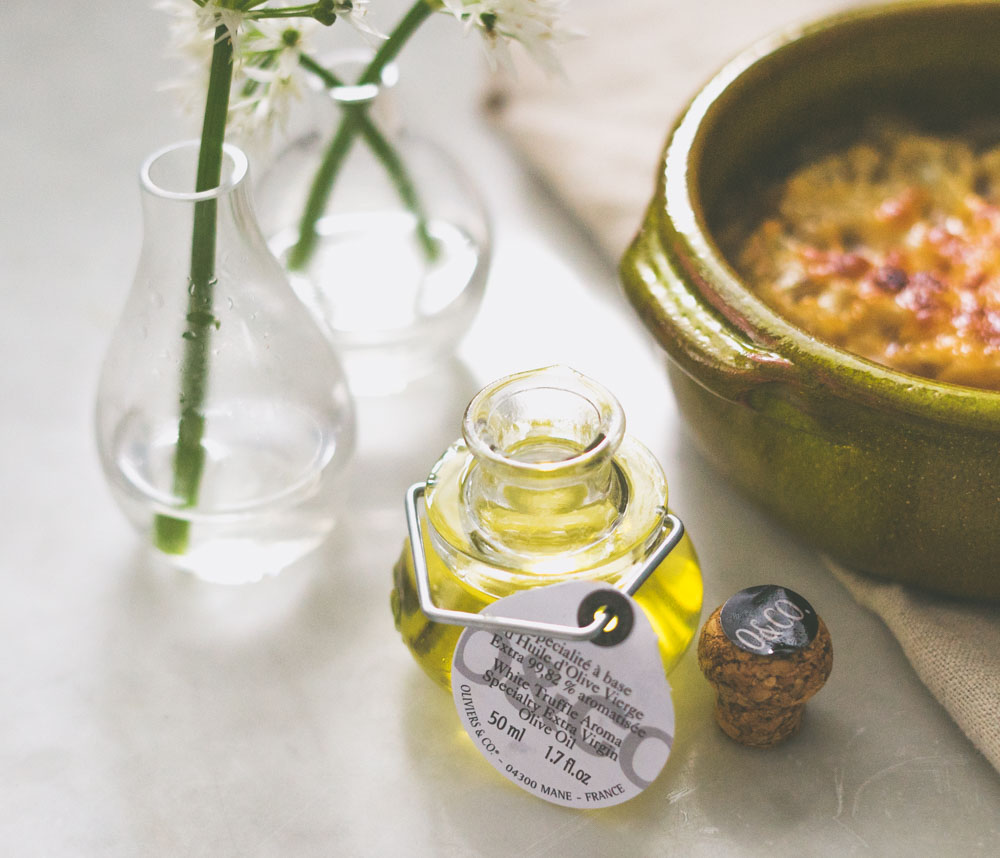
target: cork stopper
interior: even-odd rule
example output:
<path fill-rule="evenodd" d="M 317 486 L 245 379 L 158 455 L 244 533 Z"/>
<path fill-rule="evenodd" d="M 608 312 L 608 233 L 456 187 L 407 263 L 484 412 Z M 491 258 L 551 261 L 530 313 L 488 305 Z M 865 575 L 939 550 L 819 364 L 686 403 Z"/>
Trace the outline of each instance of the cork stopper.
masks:
<path fill-rule="evenodd" d="M 699 667 L 717 692 L 715 718 L 722 730 L 736 741 L 749 746 L 763 748 L 773 747 L 796 732 L 800 726 L 805 704 L 825 683 L 832 669 L 832 643 L 828 629 L 806 600 L 786 588 L 768 585 L 743 590 L 713 612 L 702 629 L 697 650 Z"/>

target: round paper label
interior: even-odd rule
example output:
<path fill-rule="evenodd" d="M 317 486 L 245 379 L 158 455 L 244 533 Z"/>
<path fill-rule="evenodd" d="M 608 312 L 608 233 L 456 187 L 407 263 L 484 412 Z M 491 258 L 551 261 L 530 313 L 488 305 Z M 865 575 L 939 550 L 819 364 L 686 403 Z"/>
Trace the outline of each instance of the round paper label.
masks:
<path fill-rule="evenodd" d="M 748 652 L 760 655 L 786 655 L 806 647 L 812 642 L 818 632 L 818 617 L 811 605 L 800 595 L 786 588 L 773 585 L 750 587 L 735 594 L 723 605 L 720 614 L 720 621 L 726 637 L 738 647 Z"/>
<path fill-rule="evenodd" d="M 618 591 L 594 582 L 569 582 L 515 593 L 485 608 L 484 614 L 571 625 L 588 625 L 602 608 L 610 607 L 616 618 L 596 642 L 574 642 L 526 634 L 465 629 L 457 645 L 452 668 L 452 689 L 459 717 L 480 753 L 504 776 L 527 791 L 550 802 L 570 807 L 593 808 L 612 806 L 635 796 L 651 784 L 666 763 L 673 740 L 675 715 L 653 628 L 636 602 Z"/>

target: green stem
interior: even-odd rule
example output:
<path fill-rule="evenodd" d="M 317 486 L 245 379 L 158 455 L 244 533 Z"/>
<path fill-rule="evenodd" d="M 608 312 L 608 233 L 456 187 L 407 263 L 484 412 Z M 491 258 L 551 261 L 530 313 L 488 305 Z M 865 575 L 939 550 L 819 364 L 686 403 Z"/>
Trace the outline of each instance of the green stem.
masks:
<path fill-rule="evenodd" d="M 337 176 L 356 135 L 361 129 L 361 118 L 365 116 L 363 105 L 345 105 L 343 118 L 329 145 L 311 186 L 299 227 L 298 240 L 288 253 L 287 265 L 292 270 L 302 270 L 312 257 L 317 241 L 316 225 L 324 210 Z M 417 0 L 376 53 L 358 81 L 358 85 L 377 83 L 386 65 L 394 59 L 406 42 L 426 19 L 434 12 L 438 4 L 431 0 Z"/>
<path fill-rule="evenodd" d="M 174 465 L 173 493 L 183 500 L 183 508 L 191 508 L 197 503 L 204 464 L 203 438 L 205 422 L 203 409 L 208 383 L 208 360 L 211 333 L 217 323 L 213 310 L 217 221 L 217 199 L 196 201 L 194 208 L 186 322 L 179 397 L 180 415 Z M 216 29 L 196 177 L 196 193 L 217 188 L 221 181 L 223 146 L 232 77 L 232 41 L 226 28 L 220 24 Z M 182 554 L 188 549 L 190 524 L 187 520 L 159 514 L 154 521 L 154 544 L 165 553 Z"/>
<path fill-rule="evenodd" d="M 427 214 L 407 169 L 396 150 L 365 115 L 360 125 L 360 131 L 371 150 L 386 170 L 404 204 L 415 217 L 417 237 L 428 261 L 432 262 L 438 259 L 440 254 L 440 245 L 430 234 Z"/>
<path fill-rule="evenodd" d="M 293 7 L 269 8 L 256 13 L 254 16 L 254 20 L 270 19 L 293 18 L 310 18 L 316 4 L 308 4 L 303 6 Z"/>
<path fill-rule="evenodd" d="M 417 236 L 425 255 L 429 261 L 437 260 L 440 253 L 440 246 L 430 233 L 427 214 L 414 183 L 406 166 L 396 149 L 364 110 L 357 110 L 354 117 L 359 132 L 387 173 L 403 203 L 415 217 Z M 344 82 L 309 56 L 302 54 L 300 58 L 300 64 L 320 79 L 328 89 L 345 86 Z"/>
<path fill-rule="evenodd" d="M 425 20 L 432 14 L 440 4 L 432 0 L 417 0 L 390 35 L 383 43 L 359 80 L 359 84 L 375 83 L 379 80 L 386 65 L 393 61 L 408 40 Z"/>

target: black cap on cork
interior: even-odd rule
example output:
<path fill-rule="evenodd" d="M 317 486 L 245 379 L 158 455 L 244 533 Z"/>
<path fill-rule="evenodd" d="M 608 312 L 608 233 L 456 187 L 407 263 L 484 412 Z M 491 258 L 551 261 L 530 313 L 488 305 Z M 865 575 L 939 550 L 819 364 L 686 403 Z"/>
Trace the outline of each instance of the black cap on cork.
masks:
<path fill-rule="evenodd" d="M 802 596 L 784 587 L 765 585 L 742 590 L 713 612 L 703 627 L 698 644 L 698 660 L 701 670 L 716 689 L 715 717 L 723 731 L 738 742 L 755 747 L 772 747 L 791 735 L 799 728 L 805 704 L 824 684 L 832 669 L 832 644 L 829 632 L 822 620 Z"/>

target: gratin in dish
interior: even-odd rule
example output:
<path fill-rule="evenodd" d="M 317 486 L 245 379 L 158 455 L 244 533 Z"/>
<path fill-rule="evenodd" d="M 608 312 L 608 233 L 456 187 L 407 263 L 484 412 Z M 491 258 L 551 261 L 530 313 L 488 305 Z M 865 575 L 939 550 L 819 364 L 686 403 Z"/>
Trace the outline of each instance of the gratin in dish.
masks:
<path fill-rule="evenodd" d="M 768 190 L 765 215 L 735 254 L 736 267 L 757 295 L 780 314 L 815 337 L 892 368 L 943 382 L 1000 390 L 1000 146 L 980 149 L 964 138 L 931 136 L 891 121 L 869 127 L 858 143 L 807 164 Z"/>

